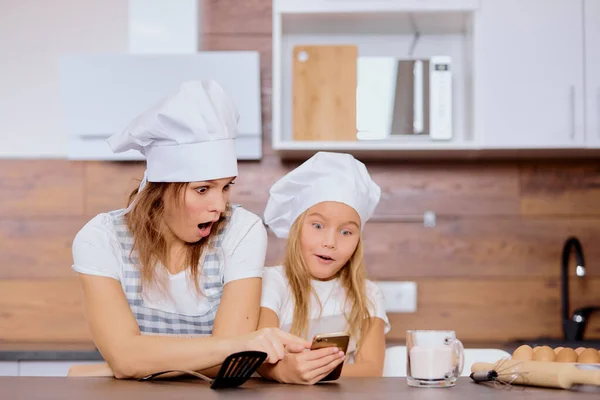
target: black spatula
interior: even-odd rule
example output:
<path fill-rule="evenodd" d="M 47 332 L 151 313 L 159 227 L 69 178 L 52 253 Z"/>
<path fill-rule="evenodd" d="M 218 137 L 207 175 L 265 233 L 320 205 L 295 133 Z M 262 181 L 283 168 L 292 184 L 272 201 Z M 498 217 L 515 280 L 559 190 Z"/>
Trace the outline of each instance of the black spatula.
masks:
<path fill-rule="evenodd" d="M 150 380 L 161 375 L 173 372 L 178 372 L 191 375 L 209 382 L 212 389 L 231 388 L 240 386 L 246 382 L 262 364 L 267 359 L 267 353 L 256 351 L 245 351 L 232 354 L 226 358 L 222 364 L 216 377 L 212 379 L 204 375 L 194 371 L 182 370 L 171 370 L 158 372 L 140 379 L 141 380 Z"/>

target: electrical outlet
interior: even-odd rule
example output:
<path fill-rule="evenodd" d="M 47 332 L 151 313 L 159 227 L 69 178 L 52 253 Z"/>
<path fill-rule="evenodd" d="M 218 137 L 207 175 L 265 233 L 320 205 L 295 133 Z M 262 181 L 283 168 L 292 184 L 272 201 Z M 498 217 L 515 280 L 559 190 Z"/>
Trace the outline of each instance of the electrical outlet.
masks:
<path fill-rule="evenodd" d="M 381 281 L 376 283 L 381 290 L 385 299 L 385 304 L 386 312 L 408 313 L 412 313 L 416 312 L 417 306 L 417 287 L 416 282 Z"/>

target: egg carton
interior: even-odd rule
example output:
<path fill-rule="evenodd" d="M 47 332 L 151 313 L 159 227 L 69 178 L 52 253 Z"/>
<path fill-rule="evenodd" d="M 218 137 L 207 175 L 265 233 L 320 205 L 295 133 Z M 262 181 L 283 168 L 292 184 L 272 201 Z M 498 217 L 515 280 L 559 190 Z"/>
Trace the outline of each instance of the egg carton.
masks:
<path fill-rule="evenodd" d="M 522 345 L 512 353 L 511 359 L 525 361 L 557 362 L 580 365 L 600 365 L 600 350 L 593 348 L 585 348 L 581 347 L 576 349 L 558 347 L 554 349 L 548 346 L 539 346 L 532 348 L 527 345 Z"/>

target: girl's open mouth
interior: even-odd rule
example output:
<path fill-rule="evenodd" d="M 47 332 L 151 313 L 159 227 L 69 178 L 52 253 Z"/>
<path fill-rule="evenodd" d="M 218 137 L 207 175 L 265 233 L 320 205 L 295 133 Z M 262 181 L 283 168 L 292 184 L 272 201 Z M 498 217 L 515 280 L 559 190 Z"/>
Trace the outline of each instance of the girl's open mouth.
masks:
<path fill-rule="evenodd" d="M 317 257 L 325 261 L 333 261 L 335 260 L 330 257 L 321 255 L 317 255 Z"/>

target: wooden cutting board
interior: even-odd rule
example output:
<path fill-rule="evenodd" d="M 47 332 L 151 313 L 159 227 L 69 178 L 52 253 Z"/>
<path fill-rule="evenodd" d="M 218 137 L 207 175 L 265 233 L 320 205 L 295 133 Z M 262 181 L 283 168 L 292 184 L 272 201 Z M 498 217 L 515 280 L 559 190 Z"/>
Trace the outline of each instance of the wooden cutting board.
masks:
<path fill-rule="evenodd" d="M 304 45 L 295 47 L 293 53 L 293 101 L 292 114 L 293 140 L 330 141 L 357 141 L 356 112 L 357 60 L 358 51 L 355 45 Z"/>

